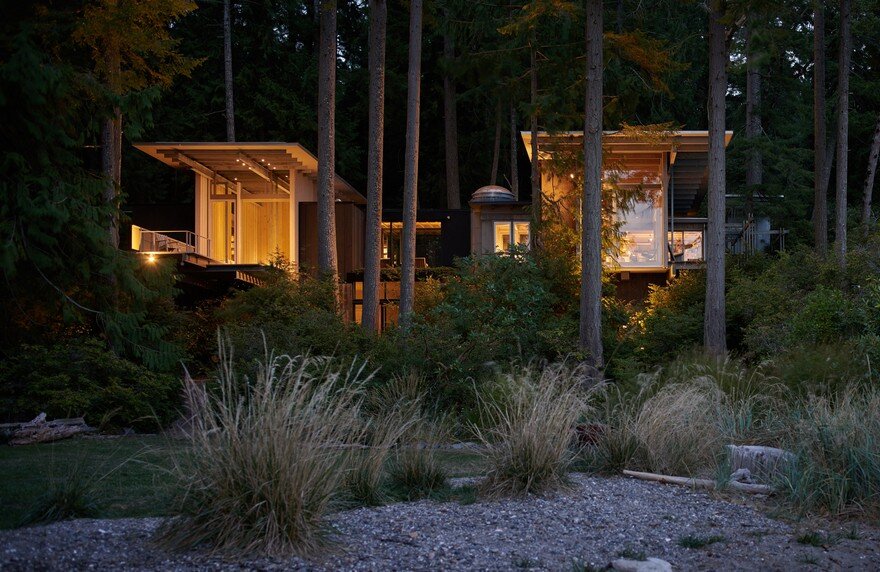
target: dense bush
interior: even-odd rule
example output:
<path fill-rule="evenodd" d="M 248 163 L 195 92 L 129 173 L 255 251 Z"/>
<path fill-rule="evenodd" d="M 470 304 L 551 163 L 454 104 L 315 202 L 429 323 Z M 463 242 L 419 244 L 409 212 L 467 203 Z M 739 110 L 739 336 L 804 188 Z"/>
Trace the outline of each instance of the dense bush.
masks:
<path fill-rule="evenodd" d="M 98 340 L 73 338 L 59 344 L 48 346 L 23 346 L 16 355 L 0 363 L 0 406 L 4 418 L 17 421 L 28 420 L 44 410 L 50 418 L 83 416 L 89 424 L 109 428 L 132 427 L 139 430 L 152 431 L 173 420 L 179 409 L 181 388 L 180 379 L 173 375 L 156 373 L 116 355 Z"/>
<path fill-rule="evenodd" d="M 441 401 L 446 408 L 465 408 L 474 406 L 473 383 L 492 378 L 497 370 L 513 361 L 526 362 L 534 359 L 551 358 L 572 347 L 576 340 L 577 324 L 558 312 L 557 300 L 551 290 L 551 284 L 533 256 L 526 253 L 512 255 L 497 255 L 468 258 L 458 261 L 457 274 L 443 285 L 442 293 L 430 308 L 418 315 L 407 331 L 398 330 L 390 336 L 395 340 L 391 354 L 374 353 L 378 364 L 394 371 L 416 370 L 432 378 L 429 398 Z"/>
<path fill-rule="evenodd" d="M 346 324 L 336 307 L 335 286 L 330 282 L 280 271 L 273 274 L 264 286 L 238 292 L 224 303 L 217 312 L 218 322 L 228 336 L 240 362 L 251 362 L 264 357 L 266 348 L 290 355 L 302 354 L 352 356 L 364 352 L 366 340 L 362 330 L 354 324 Z"/>

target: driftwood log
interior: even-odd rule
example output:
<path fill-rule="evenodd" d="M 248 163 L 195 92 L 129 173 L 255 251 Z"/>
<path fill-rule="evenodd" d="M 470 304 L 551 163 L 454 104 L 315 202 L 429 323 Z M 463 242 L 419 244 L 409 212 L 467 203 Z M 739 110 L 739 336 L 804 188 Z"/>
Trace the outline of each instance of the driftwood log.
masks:
<path fill-rule="evenodd" d="M 19 424 L 4 424 L 3 429 L 8 431 L 10 435 L 8 445 L 17 446 L 55 441 L 71 437 L 78 434 L 94 432 L 96 429 L 87 425 L 82 417 L 47 421 L 45 412 L 40 414 L 30 422 Z"/>
<path fill-rule="evenodd" d="M 694 488 L 715 489 L 717 484 L 716 482 L 708 479 L 702 479 L 672 476 L 626 470 L 623 470 L 624 475 L 643 480 L 676 485 L 686 486 Z M 727 485 L 730 489 L 742 492 L 754 494 L 769 494 L 773 491 L 772 487 L 766 485 L 742 483 L 734 481 L 730 481 Z"/>

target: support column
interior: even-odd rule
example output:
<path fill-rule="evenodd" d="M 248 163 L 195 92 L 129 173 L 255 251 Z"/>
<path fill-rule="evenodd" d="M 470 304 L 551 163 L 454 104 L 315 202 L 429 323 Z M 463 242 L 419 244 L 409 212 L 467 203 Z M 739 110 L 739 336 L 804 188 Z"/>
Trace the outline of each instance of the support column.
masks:
<path fill-rule="evenodd" d="M 234 248 L 234 264 L 242 264 L 242 222 L 243 218 L 242 213 L 243 202 L 241 199 L 242 187 L 240 182 L 236 182 L 235 189 L 235 195 L 234 204 L 235 208 L 234 225 L 234 234 L 235 239 Z"/>
<path fill-rule="evenodd" d="M 298 229 L 299 218 L 298 209 L 297 190 L 298 186 L 297 177 L 297 172 L 294 168 L 289 171 L 289 240 L 290 262 L 293 272 L 299 272 Z"/>
<path fill-rule="evenodd" d="M 210 207 L 210 202 L 209 189 L 210 183 L 209 179 L 200 173 L 195 173 L 195 192 L 194 196 L 195 210 L 194 232 L 195 236 L 194 246 L 196 253 L 207 256 L 209 254 L 206 250 L 205 239 L 200 237 L 208 237 L 208 226 Z"/>

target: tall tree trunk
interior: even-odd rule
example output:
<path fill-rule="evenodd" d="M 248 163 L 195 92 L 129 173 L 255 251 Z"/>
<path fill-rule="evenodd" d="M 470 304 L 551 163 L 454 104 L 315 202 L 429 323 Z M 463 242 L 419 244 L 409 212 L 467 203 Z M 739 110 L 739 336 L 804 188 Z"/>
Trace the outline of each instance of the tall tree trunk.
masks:
<path fill-rule="evenodd" d="M 532 110 L 530 121 L 531 137 L 531 181 L 533 228 L 531 234 L 532 249 L 539 250 L 541 243 L 540 237 L 543 203 L 542 199 L 540 166 L 538 154 L 538 93 L 537 44 L 536 35 L 533 31 L 530 40 L 530 98 Z"/>
<path fill-rule="evenodd" d="M 121 109 L 118 105 L 114 105 L 111 117 L 107 118 L 102 127 L 102 169 L 105 179 L 104 199 L 110 208 L 110 212 L 107 231 L 109 244 L 116 249 L 119 245 L 119 194 L 121 185 L 122 115 Z M 111 92 L 117 95 L 121 93 L 121 57 L 119 44 L 113 42 L 108 47 L 105 55 L 108 69 L 108 85 Z"/>
<path fill-rule="evenodd" d="M 725 186 L 726 168 L 725 145 L 725 98 L 727 87 L 726 63 L 728 59 L 726 43 L 726 32 L 722 19 L 724 15 L 724 1 L 712 0 L 709 17 L 709 74 L 708 123 L 709 127 L 708 204 L 708 224 L 706 240 L 706 291 L 704 325 L 704 346 L 708 353 L 718 356 L 726 354 L 725 269 Z"/>
<path fill-rule="evenodd" d="M 115 178 L 114 160 L 115 154 L 115 117 L 109 117 L 104 120 L 102 125 L 101 140 L 102 151 L 101 155 L 104 190 L 103 195 L 104 202 L 110 206 L 110 211 L 107 229 L 108 244 L 117 248 L 119 243 L 118 218 L 116 214 L 116 204 L 117 190 Z"/>
<path fill-rule="evenodd" d="M 814 64 L 813 87 L 814 94 L 813 111 L 814 133 L 814 194 L 813 225 L 814 245 L 818 253 L 824 256 L 827 252 L 828 246 L 828 216 L 827 197 L 828 177 L 824 175 L 828 161 L 826 161 L 826 135 L 825 70 L 826 66 L 825 43 L 825 33 L 824 0 L 814 0 Z"/>
<path fill-rule="evenodd" d="M 618 34 L 623 34 L 624 9 L 624 0 L 617 0 L 616 7 L 616 30 Z"/>
<path fill-rule="evenodd" d="M 362 327 L 368 332 L 376 332 L 379 328 L 379 300 L 381 241 L 381 226 L 383 179 L 384 111 L 385 83 L 385 52 L 387 17 L 387 9 L 386 0 L 370 0 L 370 41 L 369 64 L 370 74 L 369 97 L 369 126 L 366 227 L 363 298 Z"/>
<path fill-rule="evenodd" d="M 754 27 L 752 23 L 747 30 L 747 70 L 746 103 L 746 116 L 745 135 L 751 145 L 755 145 L 762 132 L 760 107 L 761 101 L 761 75 L 755 59 L 755 50 L 753 38 L 754 32 Z M 746 174 L 746 184 L 749 189 L 749 198 L 755 191 L 755 187 L 762 184 L 763 176 L 761 151 L 753 147 L 750 151 Z M 747 214 L 751 215 L 751 207 Z"/>
<path fill-rule="evenodd" d="M 454 39 L 451 31 L 447 30 L 444 34 L 443 39 L 444 58 L 447 66 L 443 79 L 445 135 L 446 176 L 447 208 L 452 209 L 461 209 L 458 145 L 456 87 L 451 68 L 455 59 Z"/>
<path fill-rule="evenodd" d="M 492 168 L 490 176 L 490 184 L 495 185 L 497 182 L 500 156 L 501 146 L 502 119 L 501 100 L 499 99 L 496 103 L 495 134 L 494 140 L 493 153 Z"/>
<path fill-rule="evenodd" d="M 602 57 L 602 0 L 588 0 L 586 7 L 586 80 L 584 146 L 584 185 L 582 207 L 582 244 L 579 339 L 581 348 L 591 366 L 597 369 L 603 367 L 603 350 L 601 336 L 601 296 L 602 274 L 601 247 L 602 125 L 603 62 Z"/>
<path fill-rule="evenodd" d="M 409 53 L 407 103 L 407 117 L 403 215 L 401 289 L 400 298 L 400 322 L 403 327 L 409 327 L 414 301 L 415 275 L 415 256 L 418 180 L 419 134 L 421 55 L 422 33 L 422 0 L 411 0 L 410 7 Z"/>
<path fill-rule="evenodd" d="M 518 140 L 519 134 L 517 130 L 517 118 L 516 107 L 512 98 L 510 104 L 510 188 L 516 200 L 519 200 L 518 156 L 517 157 L 518 145 Z"/>
<path fill-rule="evenodd" d="M 224 0 L 223 7 L 224 52 L 225 101 L 226 128 L 227 140 L 231 142 L 235 141 L 235 120 L 234 111 L 233 88 L 232 49 L 231 8 L 231 0 Z"/>
<path fill-rule="evenodd" d="M 846 265 L 847 239 L 847 200 L 848 152 L 849 96 L 849 79 L 851 56 L 850 20 L 851 16 L 851 0 L 840 0 L 840 45 L 838 81 L 837 137 L 836 199 L 835 204 L 835 249 L 838 265 L 843 269 Z"/>
<path fill-rule="evenodd" d="M 335 94 L 337 45 L 336 22 L 336 0 L 321 0 L 319 19 L 320 23 L 319 36 L 318 123 L 318 173 L 317 177 L 318 253 L 318 266 L 323 278 L 331 279 L 335 283 L 338 279 L 338 271 L 335 214 Z"/>
<path fill-rule="evenodd" d="M 880 157 L 880 115 L 878 119 L 874 134 L 871 148 L 868 159 L 867 172 L 863 196 L 863 204 L 861 220 L 866 229 L 872 224 L 872 218 L 871 214 L 873 187 L 878 161 L 878 157 Z"/>

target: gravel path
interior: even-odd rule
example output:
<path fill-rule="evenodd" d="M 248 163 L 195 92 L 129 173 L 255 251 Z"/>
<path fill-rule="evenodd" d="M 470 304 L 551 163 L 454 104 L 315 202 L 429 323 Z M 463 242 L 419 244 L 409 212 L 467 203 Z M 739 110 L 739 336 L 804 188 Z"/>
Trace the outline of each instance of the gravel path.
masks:
<path fill-rule="evenodd" d="M 814 523 L 794 526 L 767 518 L 750 506 L 716 499 L 707 494 L 679 487 L 619 478 L 604 479 L 576 474 L 572 491 L 552 498 L 530 498 L 464 505 L 425 501 L 346 511 L 331 518 L 337 541 L 322 557 L 308 561 L 296 558 L 284 560 L 262 559 L 234 562 L 197 553 L 173 554 L 157 548 L 149 540 L 160 519 L 81 520 L 0 533 L 0 569 L 5 570 L 275 570 L 508 570 L 512 569 L 571 570 L 602 568 L 625 552 L 668 560 L 674 569 L 709 570 L 880 569 L 880 530 L 860 527 L 857 539 L 839 537 L 832 531 L 820 531 L 834 539 L 821 548 L 797 543 L 800 533 L 818 531 Z M 684 548 L 678 542 L 687 535 L 724 538 L 702 548 Z"/>

